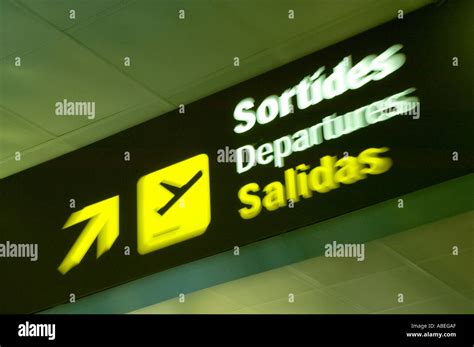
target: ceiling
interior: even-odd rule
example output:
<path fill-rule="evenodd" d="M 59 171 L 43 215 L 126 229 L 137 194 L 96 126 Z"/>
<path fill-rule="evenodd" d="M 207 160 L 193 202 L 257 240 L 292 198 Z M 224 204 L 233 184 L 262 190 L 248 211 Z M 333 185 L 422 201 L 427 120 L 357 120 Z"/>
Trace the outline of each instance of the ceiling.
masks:
<path fill-rule="evenodd" d="M 0 0 L 0 179 L 91 143 L 176 108 L 180 104 L 186 104 L 352 36 L 394 18 L 400 9 L 409 12 L 427 4 L 431 0 L 279 0 L 199 0 L 155 0 Z M 96 101 L 96 119 L 61 117 L 55 115 L 55 103 L 64 99 Z M 178 19 L 179 9 L 185 9 L 185 19 Z M 233 66 L 234 57 L 240 57 L 240 67 Z M 124 57 L 130 57 L 131 66 L 124 66 Z M 21 57 L 21 66 L 15 66 L 15 57 Z M 290 10 L 294 10 L 294 19 L 287 18 Z M 70 19 L 70 10 L 75 10 L 75 19 Z"/>
<path fill-rule="evenodd" d="M 474 230 L 473 226 L 474 210 L 388 236 L 365 244 L 365 260 L 360 262 L 353 258 L 329 258 L 321 256 L 265 272 L 221 284 L 185 295 L 184 302 L 180 302 L 178 297 L 131 312 L 141 314 L 172 313 L 231 313 L 235 314 L 272 313 L 350 314 L 356 313 L 413 314 L 437 314 L 474 313 L 474 278 L 471 273 L 474 260 Z M 404 302 L 398 302 L 398 293 L 404 294 Z M 453 246 L 458 246 L 459 254 L 453 256 Z M 289 294 L 294 294 L 294 302 L 289 301 Z"/>

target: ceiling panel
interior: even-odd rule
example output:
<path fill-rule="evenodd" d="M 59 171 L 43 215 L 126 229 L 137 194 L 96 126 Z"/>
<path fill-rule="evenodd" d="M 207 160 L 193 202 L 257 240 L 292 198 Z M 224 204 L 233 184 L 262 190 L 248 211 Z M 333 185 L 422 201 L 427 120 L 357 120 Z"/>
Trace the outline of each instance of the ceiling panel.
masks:
<path fill-rule="evenodd" d="M 265 37 L 265 41 L 269 46 L 273 46 L 310 31 L 320 31 L 331 23 L 336 23 L 343 20 L 348 17 L 356 16 L 370 11 L 380 0 L 301 0 L 297 1 L 291 0 L 261 0 L 257 1 L 251 0 L 227 0 L 221 1 L 217 0 L 215 5 L 221 8 L 223 12 L 238 19 L 242 27 L 250 28 L 253 32 Z"/>
<path fill-rule="evenodd" d="M 314 287 L 294 274 L 285 267 L 252 276 L 246 277 L 237 282 L 229 282 L 211 288 L 213 291 L 225 295 L 233 301 L 246 306 L 252 306 L 266 302 L 274 301 L 288 296 L 288 293 L 299 294 L 312 290 Z M 271 292 L 268 288 L 272 288 Z"/>
<path fill-rule="evenodd" d="M 29 11 L 23 8 L 16 3 L 6 0 L 0 0 L 0 58 L 11 57 L 10 61 L 13 65 L 13 60 L 14 56 L 21 56 L 38 48 L 44 45 L 60 38 L 60 33 L 43 21 L 30 14 Z"/>
<path fill-rule="evenodd" d="M 50 23 L 62 30 L 65 30 L 99 18 L 112 12 L 118 10 L 132 2 L 131 0 L 85 0 L 75 1 L 53 0 L 20 0 L 18 1 L 33 10 Z M 70 11 L 75 10 L 75 19 L 70 18 Z"/>
<path fill-rule="evenodd" d="M 474 303 L 462 297 L 448 295 L 433 299 L 409 305 L 406 305 L 379 312 L 377 313 L 390 314 L 419 314 L 421 311 L 425 314 L 438 314 L 442 313 L 457 314 L 468 314 L 474 312 Z"/>
<path fill-rule="evenodd" d="M 206 76 L 182 85 L 177 92 L 167 97 L 167 100 L 175 104 L 186 104 L 198 100 L 204 96 L 213 94 L 230 86 L 240 83 L 260 74 L 278 67 L 285 64 L 285 60 L 279 58 L 275 53 L 273 49 L 266 49 L 248 57 L 241 59 L 238 67 L 230 65 Z M 215 110 L 216 113 L 220 113 L 220 110 Z"/>
<path fill-rule="evenodd" d="M 82 46 L 64 37 L 47 46 L 44 46 L 25 57 L 21 68 L 17 68 L 8 60 L 0 60 L 0 68 L 2 75 L 2 105 L 13 110 L 37 125 L 57 135 L 61 135 L 138 104 L 151 102 L 155 96 L 135 82 L 130 80 Z M 89 119 L 85 116 L 59 116 L 55 114 L 55 104 L 64 100 L 73 101 L 95 102 L 95 119 Z M 103 129 L 106 134 L 108 129 Z"/>
<path fill-rule="evenodd" d="M 54 136 L 38 128 L 19 117 L 16 116 L 4 109 L 0 108 L 0 160 L 4 159 L 15 154 L 15 152 L 24 150 L 52 139 Z"/>
<path fill-rule="evenodd" d="M 367 311 L 361 308 L 352 305 L 347 302 L 320 290 L 315 289 L 315 290 L 297 295 L 295 295 L 294 302 L 291 302 L 286 298 L 281 299 L 274 301 L 251 307 L 260 313 L 271 314 L 312 314 L 316 313 L 321 314 L 356 314 L 367 313 Z"/>
<path fill-rule="evenodd" d="M 371 275 L 358 279 L 338 284 L 330 287 L 327 291 L 336 295 L 357 303 L 373 312 L 379 311 L 393 307 L 412 303 L 449 294 L 450 290 L 437 280 L 421 272 L 407 266 L 405 267 L 396 269 Z M 404 295 L 404 303 L 397 302 L 399 292 Z"/>
<path fill-rule="evenodd" d="M 161 99 L 151 98 L 148 102 L 135 105 L 119 111 L 111 115 L 90 124 L 90 125 L 79 128 L 60 137 L 63 141 L 71 145 L 75 148 L 79 148 L 104 138 L 104 128 L 109 136 L 131 127 L 137 124 L 156 117 L 157 116 L 175 108 L 174 106 L 164 103 Z"/>
<path fill-rule="evenodd" d="M 474 313 L 474 278 L 471 273 L 474 262 L 474 249 L 462 249 L 459 256 L 445 255 L 444 250 L 436 246 L 434 242 L 427 242 L 423 245 L 418 243 L 422 238 L 439 240 L 442 244 L 450 235 L 461 236 L 465 227 L 462 223 L 473 212 L 461 214 L 376 240 L 365 244 L 365 261 L 359 262 L 353 258 L 331 258 L 322 256 L 214 286 L 194 293 L 205 292 L 207 296 L 214 292 L 243 307 L 223 313 L 383 313 Z M 201 313 L 208 303 L 212 308 L 214 303 L 210 301 L 206 304 L 203 300 L 204 296 L 199 296 L 199 305 L 192 306 L 193 295 L 186 295 L 187 307 L 181 305 L 176 298 L 163 302 L 164 309 L 160 303 L 138 310 L 132 313 Z M 438 256 L 422 261 L 412 261 L 386 245 L 395 235 L 409 244 L 411 240 L 419 248 L 431 248 L 435 255 L 439 250 Z M 397 302 L 399 292 L 404 294 L 404 303 Z M 289 301 L 289 294 L 295 294 L 293 303 Z"/>
<path fill-rule="evenodd" d="M 177 298 L 164 302 L 157 306 L 153 305 L 133 313 L 146 314 L 153 314 L 160 313 L 158 314 L 180 313 L 199 312 L 203 314 L 220 314 L 238 310 L 245 307 L 224 297 L 210 290 L 203 290 L 201 291 L 189 294 L 185 294 L 184 301 L 181 301 Z"/>
<path fill-rule="evenodd" d="M 392 235 L 384 239 L 382 242 L 413 262 L 417 262 L 439 256 L 452 254 L 453 246 L 457 246 L 462 254 L 464 250 L 474 248 L 474 210 L 461 215 L 445 219 L 416 228 L 416 234 L 409 231 Z M 450 229 L 450 233 L 445 231 Z"/>
<path fill-rule="evenodd" d="M 337 283 L 363 277 L 372 274 L 397 268 L 404 266 L 403 261 L 398 257 L 376 242 L 372 242 L 365 245 L 365 252 L 366 256 L 364 261 L 358 261 L 354 258 L 337 258 L 319 257 L 313 258 L 291 265 L 291 267 L 325 286 L 328 286 Z"/>
<path fill-rule="evenodd" d="M 334 5 L 343 13 L 339 16 L 335 14 L 330 21 L 326 21 L 321 25 L 315 25 L 313 29 L 306 31 L 302 31 L 291 37 L 286 37 L 284 32 L 279 32 L 277 27 L 271 27 L 277 32 L 273 36 L 280 39 L 279 43 L 274 45 L 274 50 L 277 55 L 286 61 L 291 61 L 349 38 L 393 19 L 397 17 L 399 10 L 403 10 L 405 14 L 428 4 L 433 0 L 379 0 L 375 1 L 367 0 L 335 0 Z M 348 13 L 343 10 L 346 6 L 350 6 L 354 10 Z M 318 10 L 322 11 L 327 1 L 323 0 L 318 3 L 324 4 Z"/>
<path fill-rule="evenodd" d="M 234 17 L 224 15 L 220 9 L 211 5 L 210 1 L 191 2 L 187 1 L 151 1 L 147 0 L 135 3 L 116 13 L 90 25 L 68 31 L 71 35 L 118 67 L 142 82 L 164 97 L 168 96 L 180 90 L 183 86 L 233 64 L 233 57 L 244 58 L 264 48 L 265 42 L 247 28 L 240 26 Z M 131 67 L 125 67 L 123 63 L 124 57 L 131 57 Z M 181 8 L 186 11 L 184 20 L 178 19 L 178 12 Z"/>
<path fill-rule="evenodd" d="M 467 249 L 461 248 L 458 256 L 451 254 L 417 263 L 418 266 L 445 283 L 459 292 L 469 292 L 474 290 L 474 272 L 473 268 L 474 264 L 474 249 Z"/>
<path fill-rule="evenodd" d="M 431 0 L 303 0 L 297 1 L 203 0 L 199 1 L 143 0 L 0 0 L 0 35 L 1 41 L 0 62 L 0 104 L 37 126 L 40 131 L 50 132 L 75 149 L 163 113 L 182 103 L 189 103 L 363 31 L 394 17 L 399 8 L 407 12 L 427 4 Z M 73 118 L 65 119 L 54 115 L 54 103 L 62 99 L 94 99 L 97 107 L 96 119 Z M 22 68 L 13 68 L 15 55 L 22 57 Z M 51 158 L 42 144 L 36 154 L 45 153 L 44 161 Z M 35 157 L 31 163 L 24 161 L 21 166 L 26 168 L 42 160 Z M 131 57 L 131 67 L 125 67 L 122 60 L 126 56 Z M 71 20 L 68 16 L 70 8 L 76 10 L 76 20 Z M 185 10 L 186 20 L 180 20 L 177 13 L 181 9 Z M 288 19 L 288 9 L 295 9 L 295 19 Z M 240 57 L 240 67 L 233 66 L 234 56 Z M 27 148 L 32 144 L 25 138 L 26 144 L 18 147 Z M 18 172 L 7 168 L 0 172 Z M 9 161 L 3 161 L 0 165 L 8 165 Z M 13 127 L 2 131 L 13 132 Z"/>

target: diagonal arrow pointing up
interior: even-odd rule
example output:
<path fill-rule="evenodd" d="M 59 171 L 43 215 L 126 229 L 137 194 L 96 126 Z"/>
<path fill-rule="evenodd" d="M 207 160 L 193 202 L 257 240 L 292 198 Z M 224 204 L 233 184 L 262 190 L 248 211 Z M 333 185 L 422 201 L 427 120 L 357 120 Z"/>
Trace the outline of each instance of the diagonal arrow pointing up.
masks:
<path fill-rule="evenodd" d="M 65 229 L 84 221 L 90 219 L 86 226 L 64 259 L 58 268 L 63 275 L 79 264 L 96 239 L 97 239 L 97 258 L 110 249 L 117 238 L 119 234 L 119 195 L 113 197 L 94 204 L 87 206 L 81 210 L 72 214 L 66 222 L 62 229 Z"/>

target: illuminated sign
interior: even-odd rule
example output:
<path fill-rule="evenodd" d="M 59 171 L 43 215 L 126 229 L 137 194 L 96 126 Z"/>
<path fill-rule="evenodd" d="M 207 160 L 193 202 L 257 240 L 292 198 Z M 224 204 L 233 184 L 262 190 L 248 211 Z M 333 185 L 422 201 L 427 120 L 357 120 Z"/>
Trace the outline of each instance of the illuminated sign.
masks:
<path fill-rule="evenodd" d="M 146 254 L 200 235 L 205 232 L 210 222 L 211 215 L 210 206 L 210 193 L 208 155 L 202 154 L 144 176 L 139 180 L 137 188 L 138 214 L 138 253 Z M 61 273 L 65 274 L 75 266 L 79 264 L 97 238 L 97 258 L 110 249 L 119 235 L 119 195 L 86 207 L 70 216 L 63 228 L 64 229 L 86 220 L 90 220 L 58 268 Z M 182 184 L 175 183 L 183 180 Z"/>
<path fill-rule="evenodd" d="M 138 184 L 138 253 L 145 254 L 181 242 L 200 235 L 205 232 L 211 220 L 210 184 L 209 177 L 209 158 L 205 153 L 194 157 L 142 177 Z"/>
<path fill-rule="evenodd" d="M 335 114 L 322 118 L 322 121 L 310 127 L 297 131 L 293 135 L 284 136 L 269 143 L 265 143 L 255 149 L 253 145 L 246 145 L 237 149 L 236 156 L 237 173 L 242 173 L 249 170 L 257 164 L 261 165 L 265 165 L 273 162 L 275 167 L 283 167 L 286 158 L 293 153 L 304 151 L 325 141 L 336 139 L 344 135 L 376 123 L 387 120 L 397 115 L 403 114 L 406 115 L 416 108 L 420 110 L 418 97 L 408 95 L 413 92 L 416 88 L 411 88 L 379 101 L 374 102 L 368 105 L 340 116 Z"/>
<path fill-rule="evenodd" d="M 119 197 L 115 196 L 106 200 L 90 205 L 71 215 L 63 227 L 63 230 L 86 220 L 90 220 L 60 265 L 58 269 L 61 273 L 65 274 L 73 267 L 79 264 L 95 240 L 97 239 L 97 258 L 110 249 L 113 244 L 119 235 Z"/>
<path fill-rule="evenodd" d="M 340 184 L 352 184 L 367 177 L 367 174 L 372 175 L 382 174 L 390 169 L 392 162 L 390 158 L 379 157 L 378 154 L 387 152 L 389 148 L 369 148 L 360 153 L 357 157 L 347 156 L 340 159 L 334 156 L 325 156 L 320 159 L 320 166 L 311 169 L 309 165 L 303 164 L 299 165 L 295 168 L 290 168 L 284 172 L 285 184 L 278 181 L 272 182 L 265 186 L 262 191 L 265 194 L 262 200 L 257 194 L 260 190 L 258 183 L 249 183 L 240 189 L 238 195 L 241 202 L 250 206 L 239 210 L 240 216 L 244 219 L 250 219 L 256 217 L 261 211 L 263 206 L 269 211 L 273 211 L 288 206 L 288 201 L 297 202 L 302 198 L 312 198 L 313 192 L 324 193 L 339 188 Z"/>
<path fill-rule="evenodd" d="M 472 73 L 468 61 L 474 57 L 468 41 L 459 40 L 459 32 L 467 32 L 471 23 L 466 17 L 471 1 L 455 1 L 442 8 L 426 8 L 394 21 L 302 58 L 186 106 L 184 114 L 174 111 L 0 181 L 0 245 L 38 245 L 27 254 L 36 261 L 0 255 L 0 269 L 4 286 L 0 286 L 0 313 L 34 312 L 69 301 L 72 292 L 78 298 L 138 278 L 258 241 L 350 212 L 435 184 L 473 172 L 474 159 L 470 141 L 473 132 Z M 450 54 L 456 55 L 460 63 L 454 66 Z M 218 155 L 225 149 L 229 157 Z"/>
<path fill-rule="evenodd" d="M 400 43 L 392 46 L 379 55 L 371 55 L 367 56 L 354 66 L 352 66 L 352 56 L 345 57 L 333 70 L 332 74 L 328 78 L 324 73 L 325 67 L 319 67 L 314 74 L 305 77 L 295 86 L 284 91 L 281 96 L 273 95 L 266 97 L 259 105 L 256 112 L 252 110 L 256 101 L 252 98 L 246 98 L 238 103 L 234 111 L 234 118 L 240 122 L 233 130 L 237 133 L 243 133 L 252 129 L 257 124 L 266 124 L 272 122 L 277 116 L 284 117 L 292 113 L 294 109 L 293 97 L 299 110 L 303 110 L 319 103 L 324 99 L 329 100 L 351 89 L 356 90 L 371 81 L 377 81 L 382 79 L 400 68 L 406 60 L 404 53 L 398 53 L 403 47 Z"/>

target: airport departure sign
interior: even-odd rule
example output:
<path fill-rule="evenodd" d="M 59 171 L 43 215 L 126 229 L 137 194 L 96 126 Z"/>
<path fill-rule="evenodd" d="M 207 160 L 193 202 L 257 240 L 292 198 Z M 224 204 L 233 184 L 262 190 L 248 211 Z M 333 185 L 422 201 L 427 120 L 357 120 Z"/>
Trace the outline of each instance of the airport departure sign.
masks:
<path fill-rule="evenodd" d="M 466 1 L 446 5 L 442 12 L 431 6 L 410 14 L 402 21 L 393 21 L 188 105 L 184 114 L 177 110 L 0 181 L 0 206 L 2 225 L 0 244 L 0 270 L 8 286 L 0 286 L 0 313 L 34 312 L 69 301 L 71 292 L 79 297 L 144 276 L 250 243 L 352 211 L 472 172 L 474 159 L 468 140 L 473 132 L 472 112 L 469 38 L 452 40 L 470 25 L 463 18 L 470 4 Z M 442 52 L 455 52 L 458 63 Z"/>

